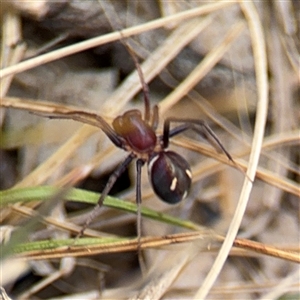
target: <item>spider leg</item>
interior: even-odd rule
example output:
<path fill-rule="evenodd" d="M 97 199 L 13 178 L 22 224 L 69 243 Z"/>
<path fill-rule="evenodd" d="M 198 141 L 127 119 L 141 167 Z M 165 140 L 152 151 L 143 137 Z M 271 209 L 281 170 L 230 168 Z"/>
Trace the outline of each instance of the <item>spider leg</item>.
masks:
<path fill-rule="evenodd" d="M 141 226 L 142 221 L 141 214 L 141 201 L 142 197 L 141 192 L 141 176 L 142 168 L 145 163 L 145 161 L 139 158 L 136 162 L 136 170 L 137 174 L 136 185 L 136 194 L 137 214 L 137 233 L 138 249 L 137 247 L 138 253 L 138 258 L 140 266 L 140 267 L 143 273 L 146 269 L 145 266 L 145 262 L 144 262 L 141 250 L 141 246 L 140 242 L 142 233 Z"/>
<path fill-rule="evenodd" d="M 142 159 L 138 159 L 136 162 L 137 179 L 136 180 L 136 195 L 137 213 L 137 235 L 139 240 L 141 236 L 141 211 L 140 207 L 141 203 L 141 176 L 142 166 L 144 165 L 144 161 Z"/>
<path fill-rule="evenodd" d="M 148 85 L 145 80 L 143 73 L 136 55 L 133 50 L 127 42 L 126 44 L 126 40 L 123 35 L 122 31 L 119 31 L 122 37 L 121 42 L 125 47 L 129 53 L 133 60 L 138 73 L 138 75 L 140 79 L 142 87 L 144 102 L 144 119 L 148 124 L 150 120 L 150 114 L 151 110 L 150 103 L 150 94 Z"/>
<path fill-rule="evenodd" d="M 215 148 L 219 151 L 221 149 L 228 158 L 229 160 L 233 162 L 233 159 L 226 149 L 224 147 L 219 139 L 213 131 L 204 121 L 200 120 L 180 118 L 167 118 L 164 123 L 164 126 L 162 139 L 164 148 L 167 148 L 169 144 L 169 138 L 170 138 L 190 129 L 201 135 L 203 137 Z M 170 130 L 170 122 L 184 123 Z"/>
<path fill-rule="evenodd" d="M 150 99 L 149 94 L 150 94 L 148 85 L 147 84 L 144 78 L 144 76 L 140 66 L 137 58 L 130 46 L 124 42 L 125 43 L 123 43 L 128 50 L 133 60 L 139 76 L 141 81 L 144 99 L 144 118 L 147 123 L 149 122 L 150 118 Z"/>
<path fill-rule="evenodd" d="M 152 127 L 155 132 L 158 126 L 159 120 L 159 113 L 158 106 L 156 105 L 152 107 L 154 108 L 153 109 L 151 123 L 151 127 Z"/>
<path fill-rule="evenodd" d="M 99 1 L 100 6 L 101 5 L 104 12 L 107 16 L 107 19 L 114 30 L 118 30 L 121 36 L 120 42 L 122 43 L 129 53 L 134 63 L 138 73 L 142 87 L 144 100 L 144 118 L 147 123 L 149 123 L 150 119 L 150 112 L 151 112 L 149 92 L 149 88 L 146 82 L 141 68 L 138 59 L 131 46 L 126 41 L 130 39 L 126 38 L 125 38 L 123 34 L 121 28 L 122 30 L 121 22 L 118 15 L 114 9 L 113 5 L 112 5 L 107 1 Z"/>
<path fill-rule="evenodd" d="M 97 203 L 90 214 L 89 214 L 88 218 L 82 228 L 77 237 L 78 237 L 82 236 L 84 232 L 94 218 L 98 215 L 99 211 L 99 208 L 101 208 L 104 200 L 120 175 L 125 171 L 128 166 L 132 161 L 135 157 L 134 153 L 127 156 L 127 157 L 115 170 L 111 175 L 108 180 L 105 187 L 102 192 L 100 197 Z"/>
<path fill-rule="evenodd" d="M 100 128 L 117 147 L 122 148 L 124 149 L 125 145 L 124 139 L 120 137 L 101 116 L 94 113 L 87 112 L 74 110 L 70 110 L 72 111 L 63 112 L 45 113 L 38 113 L 36 114 L 40 115 L 53 119 L 71 119 Z"/>
<path fill-rule="evenodd" d="M 164 127 L 162 139 L 163 143 L 163 148 L 168 148 L 169 144 L 169 140 L 170 138 L 179 134 L 189 129 L 190 129 L 190 124 L 183 124 L 176 127 L 170 130 L 170 123 L 166 120 L 164 123 Z"/>

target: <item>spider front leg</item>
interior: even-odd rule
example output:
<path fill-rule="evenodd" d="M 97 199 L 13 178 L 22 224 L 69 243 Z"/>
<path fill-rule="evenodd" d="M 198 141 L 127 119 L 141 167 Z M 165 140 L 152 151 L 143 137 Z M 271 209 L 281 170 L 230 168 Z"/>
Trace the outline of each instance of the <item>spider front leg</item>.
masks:
<path fill-rule="evenodd" d="M 167 118 L 164 123 L 163 134 L 162 138 L 163 144 L 163 148 L 167 148 L 169 144 L 169 140 L 170 138 L 190 129 L 201 135 L 203 137 L 218 151 L 221 149 L 230 161 L 234 162 L 232 157 L 222 144 L 219 139 L 213 131 L 204 121 L 200 120 L 181 118 Z M 183 124 L 176 127 L 170 130 L 170 122 L 183 123 Z"/>
<path fill-rule="evenodd" d="M 89 214 L 88 218 L 82 228 L 78 235 L 78 237 L 83 236 L 84 232 L 94 218 L 96 217 L 99 210 L 102 206 L 105 198 L 107 196 L 111 189 L 114 185 L 116 181 L 120 176 L 127 168 L 128 166 L 132 161 L 135 157 L 135 156 L 132 152 L 117 168 L 111 175 L 108 180 L 105 187 L 102 192 L 100 197 L 97 203 L 90 214 Z"/>
<path fill-rule="evenodd" d="M 111 127 L 100 115 L 93 113 L 85 111 L 69 110 L 68 111 L 56 109 L 53 113 L 35 112 L 34 114 L 38 115 L 52 119 L 70 119 L 94 126 L 100 128 L 107 136 L 111 140 L 113 144 L 120 148 L 125 149 L 124 143 L 125 145 L 124 139 L 117 134 Z"/>

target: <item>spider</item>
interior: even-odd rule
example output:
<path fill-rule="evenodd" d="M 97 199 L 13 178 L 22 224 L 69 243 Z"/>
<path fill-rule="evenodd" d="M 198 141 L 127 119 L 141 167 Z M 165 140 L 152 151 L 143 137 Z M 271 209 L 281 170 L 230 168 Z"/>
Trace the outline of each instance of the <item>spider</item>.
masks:
<path fill-rule="evenodd" d="M 127 111 L 114 119 L 111 126 L 99 115 L 83 111 L 72 110 L 60 115 L 51 114 L 43 115 L 50 118 L 71 119 L 92 125 L 100 128 L 107 136 L 115 146 L 130 153 L 123 162 L 117 167 L 109 178 L 102 192 L 97 204 L 79 233 L 81 237 L 85 230 L 95 216 L 98 208 L 102 206 L 105 198 L 108 194 L 118 178 L 126 169 L 131 162 L 136 158 L 136 191 L 137 217 L 137 233 L 139 238 L 141 235 L 141 214 L 140 210 L 141 198 L 141 176 L 142 168 L 147 162 L 149 180 L 156 195 L 163 201 L 170 204 L 175 204 L 181 201 L 187 196 L 191 186 L 192 176 L 191 169 L 187 160 L 177 153 L 168 149 L 170 138 L 188 130 L 192 130 L 199 134 L 210 142 L 214 147 L 218 146 L 232 162 L 234 162 L 232 158 L 213 131 L 204 121 L 195 119 L 169 117 L 164 121 L 163 128 L 163 134 L 159 136 L 156 132 L 159 122 L 158 106 L 156 105 L 151 108 L 150 104 L 148 87 L 145 81 L 140 67 L 137 63 L 137 59 L 133 57 L 141 80 L 144 97 L 144 117 L 140 110 L 134 109 Z M 170 127 L 171 123 L 181 123 L 171 129 Z"/>
<path fill-rule="evenodd" d="M 71 119 L 92 125 L 100 128 L 107 136 L 115 146 L 130 153 L 123 162 L 117 167 L 109 178 L 94 209 L 83 226 L 78 236 L 82 236 L 85 230 L 95 216 L 98 208 L 102 206 L 105 198 L 108 194 L 118 178 L 126 169 L 131 162 L 136 158 L 136 193 L 137 215 L 137 234 L 139 239 L 141 236 L 141 213 L 140 209 L 141 201 L 141 174 L 142 168 L 147 162 L 149 180 L 156 195 L 163 201 L 170 204 L 175 204 L 181 201 L 187 196 L 191 186 L 192 178 L 191 169 L 188 162 L 182 156 L 175 152 L 168 149 L 169 143 L 169 139 L 187 130 L 192 130 L 199 134 L 206 139 L 215 147 L 223 151 L 230 161 L 234 162 L 232 158 L 210 127 L 202 120 L 170 117 L 165 120 L 163 126 L 163 135 L 158 135 L 156 131 L 159 123 L 159 115 L 157 104 L 151 108 L 149 96 L 149 89 L 135 53 L 125 41 L 121 30 L 120 29 L 121 42 L 126 48 L 133 60 L 139 76 L 144 97 L 144 116 L 142 116 L 142 112 L 136 109 L 129 110 L 114 119 L 111 126 L 99 115 L 93 113 L 76 110 L 58 114 L 41 114 L 50 118 Z M 171 123 L 181 123 L 171 129 L 170 128 Z"/>

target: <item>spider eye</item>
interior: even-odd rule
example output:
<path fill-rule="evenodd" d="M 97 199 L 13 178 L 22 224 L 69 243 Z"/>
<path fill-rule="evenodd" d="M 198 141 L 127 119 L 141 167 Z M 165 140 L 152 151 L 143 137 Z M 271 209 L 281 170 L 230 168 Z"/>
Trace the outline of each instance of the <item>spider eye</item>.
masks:
<path fill-rule="evenodd" d="M 163 151 L 152 157 L 148 164 L 148 170 L 149 178 L 151 182 L 153 189 L 158 197 L 165 202 L 170 204 L 174 204 L 179 202 L 186 197 L 190 189 L 192 176 L 191 172 L 190 167 L 186 160 L 176 153 L 171 151 Z"/>

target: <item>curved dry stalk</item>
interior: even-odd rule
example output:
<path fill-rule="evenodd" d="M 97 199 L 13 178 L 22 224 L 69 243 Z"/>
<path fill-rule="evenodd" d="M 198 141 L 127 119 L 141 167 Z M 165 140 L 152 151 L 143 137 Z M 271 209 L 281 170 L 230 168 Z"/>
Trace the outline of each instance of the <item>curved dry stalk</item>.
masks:
<path fill-rule="evenodd" d="M 262 26 L 257 12 L 253 3 L 248 1 L 241 1 L 240 4 L 243 12 L 248 23 L 252 43 L 255 66 L 258 95 L 257 109 L 253 141 L 248 165 L 247 174 L 248 178 L 245 179 L 240 196 L 237 207 L 224 242 L 210 272 L 208 274 L 201 287 L 197 292 L 194 299 L 205 299 L 218 276 L 226 260 L 239 229 L 249 199 L 253 184 L 250 180 L 254 180 L 257 168 L 264 135 L 264 130 L 267 116 L 268 102 L 267 62 L 265 41 Z"/>

